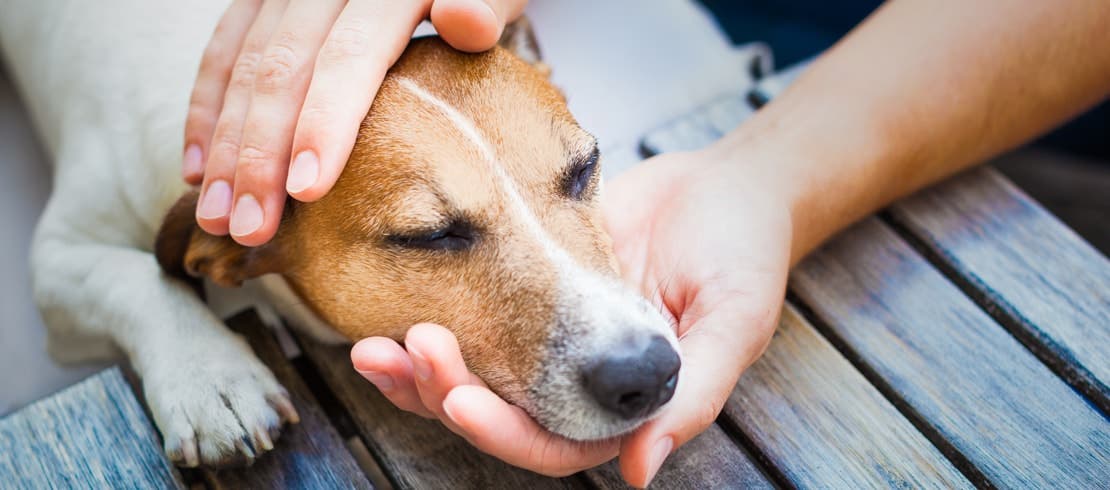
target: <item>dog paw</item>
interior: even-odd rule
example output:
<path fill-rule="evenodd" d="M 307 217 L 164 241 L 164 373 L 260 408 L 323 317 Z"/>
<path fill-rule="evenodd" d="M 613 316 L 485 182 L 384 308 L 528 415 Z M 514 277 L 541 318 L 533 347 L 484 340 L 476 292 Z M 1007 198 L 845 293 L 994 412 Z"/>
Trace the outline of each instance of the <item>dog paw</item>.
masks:
<path fill-rule="evenodd" d="M 248 465 L 273 447 L 285 422 L 298 423 L 299 417 L 287 392 L 241 339 L 234 337 L 228 342 L 202 349 L 182 349 L 179 345 L 174 352 L 164 352 L 155 366 L 144 366 L 143 385 L 147 401 L 157 425 L 162 433 L 166 456 L 178 466 L 223 468 Z"/>

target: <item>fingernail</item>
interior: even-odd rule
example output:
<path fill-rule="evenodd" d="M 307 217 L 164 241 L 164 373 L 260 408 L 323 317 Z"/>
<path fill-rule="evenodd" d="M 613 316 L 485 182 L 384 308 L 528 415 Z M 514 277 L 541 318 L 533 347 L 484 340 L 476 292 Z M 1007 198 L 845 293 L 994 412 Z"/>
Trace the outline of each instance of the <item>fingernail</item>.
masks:
<path fill-rule="evenodd" d="M 656 442 L 652 450 L 651 457 L 652 457 L 647 480 L 645 486 L 649 485 L 673 448 L 673 439 L 668 436 Z"/>
<path fill-rule="evenodd" d="M 183 173 L 187 176 L 198 175 L 203 173 L 203 169 L 202 152 L 198 145 L 194 144 L 189 144 L 184 152 L 183 163 Z"/>
<path fill-rule="evenodd" d="M 415 374 L 424 381 L 430 380 L 432 375 L 432 367 L 425 357 L 417 351 L 410 349 L 409 353 L 413 363 Z"/>
<path fill-rule="evenodd" d="M 215 219 L 224 217 L 230 212 L 232 195 L 232 191 L 230 186 L 225 180 L 216 180 L 209 185 L 197 210 L 197 216 L 206 219 Z"/>
<path fill-rule="evenodd" d="M 234 209 L 230 220 L 229 229 L 230 234 L 236 236 L 243 236 L 251 234 L 260 228 L 263 223 L 263 211 L 257 200 L 251 194 L 243 194 L 238 200 Z"/>
<path fill-rule="evenodd" d="M 452 411 L 448 403 L 443 403 L 442 407 L 444 412 L 453 424 L 457 426 L 460 425 L 457 419 L 452 412 Z"/>
<path fill-rule="evenodd" d="M 373 371 L 358 371 L 361 375 L 381 390 L 386 391 L 392 389 L 394 385 L 392 377 L 387 374 Z"/>
<path fill-rule="evenodd" d="M 312 186 L 317 181 L 319 172 L 319 161 L 315 153 L 311 149 L 298 154 L 293 161 L 290 167 L 287 182 L 287 192 L 292 193 L 298 193 Z"/>

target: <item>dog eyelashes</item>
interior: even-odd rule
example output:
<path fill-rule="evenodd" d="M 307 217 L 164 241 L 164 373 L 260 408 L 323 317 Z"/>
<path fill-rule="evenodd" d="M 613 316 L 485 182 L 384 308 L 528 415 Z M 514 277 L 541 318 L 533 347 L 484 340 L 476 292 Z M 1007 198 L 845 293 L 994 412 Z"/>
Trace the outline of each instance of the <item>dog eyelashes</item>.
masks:
<path fill-rule="evenodd" d="M 389 241 L 399 246 L 412 249 L 446 251 L 462 251 L 471 248 L 477 240 L 477 232 L 470 224 L 459 221 L 451 223 L 444 227 L 433 230 L 411 234 L 397 235 L 388 236 Z"/>
<path fill-rule="evenodd" d="M 587 158 L 573 165 L 565 178 L 563 186 L 565 195 L 571 199 L 576 200 L 582 200 L 586 191 L 590 186 L 597 168 L 599 157 L 599 149 L 595 146 Z"/>

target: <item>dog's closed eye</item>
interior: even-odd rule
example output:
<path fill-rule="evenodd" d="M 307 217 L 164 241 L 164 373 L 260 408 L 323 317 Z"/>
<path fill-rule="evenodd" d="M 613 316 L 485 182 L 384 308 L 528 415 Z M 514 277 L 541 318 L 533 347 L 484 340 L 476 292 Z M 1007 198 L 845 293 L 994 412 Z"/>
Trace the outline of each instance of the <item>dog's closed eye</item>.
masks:
<path fill-rule="evenodd" d="M 589 188 L 597 169 L 599 157 L 599 151 L 595 144 L 587 157 L 576 162 L 570 167 L 568 172 L 564 179 L 563 186 L 563 190 L 566 196 L 574 200 L 581 200 L 587 197 L 586 192 Z"/>
<path fill-rule="evenodd" d="M 391 243 L 405 248 L 425 250 L 450 251 L 460 251 L 470 249 L 477 240 L 477 232 L 473 226 L 463 220 L 455 220 L 442 227 L 430 230 L 390 235 L 388 239 Z"/>

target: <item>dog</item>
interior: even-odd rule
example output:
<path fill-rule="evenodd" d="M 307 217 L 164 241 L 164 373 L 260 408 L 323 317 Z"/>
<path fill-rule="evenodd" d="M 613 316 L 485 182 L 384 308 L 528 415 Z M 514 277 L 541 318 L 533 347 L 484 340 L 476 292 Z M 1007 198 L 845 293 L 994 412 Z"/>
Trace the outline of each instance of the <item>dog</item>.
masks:
<path fill-rule="evenodd" d="M 68 363 L 125 356 L 136 370 L 169 458 L 181 466 L 219 466 L 250 462 L 272 448 L 283 424 L 298 418 L 286 392 L 240 337 L 227 330 L 185 279 L 200 278 L 225 286 L 256 285 L 289 325 L 323 342 L 339 343 L 376 335 L 401 340 L 410 324 L 435 321 L 454 331 L 467 365 L 499 395 L 523 408 L 548 430 L 575 440 L 603 439 L 626 433 L 650 418 L 672 396 L 681 362 L 673 326 L 653 305 L 621 283 L 599 208 L 601 160 L 596 140 L 575 122 L 561 93 L 549 82 L 527 22 L 510 25 L 500 46 L 482 54 L 460 54 L 435 37 L 414 40 L 384 80 L 341 178 L 327 197 L 312 203 L 289 202 L 276 238 L 255 249 L 198 230 L 193 217 L 197 194 L 180 180 L 180 141 L 189 94 L 201 51 L 224 7 L 220 2 L 166 3 L 123 0 L 46 6 L 31 2 L 5 6 L 0 28 L 6 58 L 55 167 L 53 193 L 34 235 L 31 257 L 34 295 L 48 329 L 50 354 Z"/>

